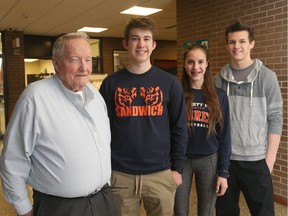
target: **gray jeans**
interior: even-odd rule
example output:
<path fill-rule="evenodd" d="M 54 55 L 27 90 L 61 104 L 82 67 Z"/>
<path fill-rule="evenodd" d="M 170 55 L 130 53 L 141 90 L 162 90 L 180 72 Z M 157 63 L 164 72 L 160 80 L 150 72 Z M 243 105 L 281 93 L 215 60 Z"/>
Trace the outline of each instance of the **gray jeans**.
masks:
<path fill-rule="evenodd" d="M 177 189 L 175 200 L 174 212 L 174 216 L 189 216 L 189 201 L 193 175 L 195 175 L 195 179 L 197 196 L 197 208 L 198 216 L 212 216 L 214 212 L 215 205 L 216 199 L 216 191 L 217 169 L 217 154 L 213 154 L 213 155 L 195 159 L 187 159 L 184 164 L 182 177 L 183 183 Z"/>

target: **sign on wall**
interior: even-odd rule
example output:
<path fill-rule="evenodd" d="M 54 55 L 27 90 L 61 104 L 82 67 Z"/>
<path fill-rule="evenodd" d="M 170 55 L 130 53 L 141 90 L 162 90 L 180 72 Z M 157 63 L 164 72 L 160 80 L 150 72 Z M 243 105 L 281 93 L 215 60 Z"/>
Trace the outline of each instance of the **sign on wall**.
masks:
<path fill-rule="evenodd" d="M 186 50 L 190 44 L 194 44 L 197 43 L 202 45 L 208 49 L 208 39 L 198 39 L 200 40 L 195 40 L 191 42 L 184 42 L 183 45 L 183 50 Z"/>
<path fill-rule="evenodd" d="M 184 52 L 188 49 L 189 45 L 197 43 L 202 45 L 208 49 L 208 39 L 200 39 L 198 40 L 191 41 L 189 42 L 185 42 L 183 43 L 182 52 L 181 59 L 183 58 Z"/>

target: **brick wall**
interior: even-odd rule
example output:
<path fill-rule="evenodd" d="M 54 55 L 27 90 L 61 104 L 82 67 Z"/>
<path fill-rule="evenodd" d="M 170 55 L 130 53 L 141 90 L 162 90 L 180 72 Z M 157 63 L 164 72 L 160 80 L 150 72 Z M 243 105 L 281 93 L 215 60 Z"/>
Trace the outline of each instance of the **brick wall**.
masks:
<path fill-rule="evenodd" d="M 287 19 L 287 0 L 259 0 L 255 1 L 239 0 L 217 0 L 213 1 L 207 0 L 195 0 L 191 1 L 183 0 L 177 0 L 177 40 L 178 76 L 181 76 L 183 43 L 201 39 L 208 39 L 209 43 L 210 65 L 213 73 L 219 72 L 223 65 L 228 62 L 230 59 L 225 47 L 225 39 L 224 32 L 227 25 L 239 18 L 253 26 L 255 30 L 255 39 L 256 43 L 252 53 L 252 58 L 259 58 L 271 69 L 276 72 L 281 89 L 284 102 L 284 126 L 280 145 L 273 173 L 275 201 L 287 205 L 287 111 Z"/>
<path fill-rule="evenodd" d="M 161 60 L 177 60 L 177 45 L 176 41 L 158 41 L 156 40 L 157 45 L 153 52 L 151 56 L 151 61 L 153 62 L 154 59 Z"/>
<path fill-rule="evenodd" d="M 122 45 L 122 40 L 124 39 L 118 38 L 102 38 L 101 49 L 101 54 L 103 58 L 103 73 L 106 74 L 110 74 L 114 71 L 113 66 L 113 51 L 116 50 L 125 50 Z"/>
<path fill-rule="evenodd" d="M 2 43 L 3 47 L 3 52 L 4 60 L 3 64 L 5 68 L 4 85 L 5 103 L 6 123 L 7 124 L 10 117 L 13 111 L 16 102 L 19 96 L 25 87 L 25 76 L 24 57 L 23 34 L 23 32 L 7 31 L 3 31 L 3 39 Z M 20 38 L 20 48 L 13 48 L 12 43 L 15 38 Z"/>

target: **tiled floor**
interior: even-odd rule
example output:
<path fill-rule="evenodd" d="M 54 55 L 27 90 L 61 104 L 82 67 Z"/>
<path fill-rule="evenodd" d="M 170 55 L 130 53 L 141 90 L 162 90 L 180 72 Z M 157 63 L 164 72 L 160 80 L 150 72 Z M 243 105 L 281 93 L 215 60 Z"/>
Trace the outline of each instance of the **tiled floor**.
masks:
<path fill-rule="evenodd" d="M 3 196 L 1 184 L 0 186 L 0 216 L 14 216 L 17 214 L 16 213 L 12 207 L 6 202 Z M 197 214 L 197 212 L 196 207 L 197 203 L 195 199 L 196 195 L 194 190 L 192 187 L 191 199 L 191 203 L 190 212 L 189 216 L 196 216 Z M 276 216 L 286 216 L 288 215 L 287 208 L 286 206 L 281 205 L 275 202 Z M 240 203 L 241 209 L 241 216 L 249 216 L 250 214 L 243 198 L 241 197 Z M 141 211 L 141 215 L 139 216 L 144 216 L 146 215 L 144 210 L 142 208 Z M 28 190 L 30 195 L 30 197 L 32 193 L 30 189 Z"/>
<path fill-rule="evenodd" d="M 12 207 L 5 201 L 2 190 L 2 186 L 0 183 L 0 216 L 14 216 L 17 214 L 16 213 Z M 190 212 L 189 216 L 196 216 L 197 214 L 197 209 L 196 205 L 197 205 L 195 190 L 192 186 L 192 191 L 190 201 L 191 199 L 190 208 Z M 287 206 L 284 206 L 277 203 L 275 203 L 275 206 L 276 216 L 288 216 Z M 242 196 L 240 200 L 241 212 L 241 216 L 249 216 L 250 214 L 248 210 L 247 206 Z M 144 210 L 142 208 L 141 211 L 141 215 L 139 216 L 144 216 L 146 215 Z M 1 153 L 2 145 L 2 140 L 0 140 L 0 151 Z M 31 197 L 32 193 L 32 192 L 30 188 L 28 188 L 28 190 Z M 1 179 L 0 181 L 1 183 Z"/>

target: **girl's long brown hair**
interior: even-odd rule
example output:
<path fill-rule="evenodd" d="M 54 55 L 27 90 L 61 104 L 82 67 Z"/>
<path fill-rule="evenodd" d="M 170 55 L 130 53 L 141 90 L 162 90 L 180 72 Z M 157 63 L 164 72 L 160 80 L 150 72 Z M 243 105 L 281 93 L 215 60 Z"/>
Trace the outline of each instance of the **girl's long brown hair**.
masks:
<path fill-rule="evenodd" d="M 216 133 L 216 124 L 219 123 L 221 127 L 223 121 L 221 108 L 216 90 L 210 70 L 209 61 L 207 66 L 206 71 L 204 75 L 204 82 L 202 88 L 205 102 L 207 105 L 209 112 L 209 120 L 208 135 Z M 188 75 L 187 75 L 185 67 L 183 67 L 182 77 L 181 81 L 184 92 L 186 107 L 186 111 L 188 119 L 188 126 L 193 125 L 193 115 L 192 104 L 194 96 L 191 92 L 191 87 Z M 205 47 L 200 44 L 191 44 L 185 52 L 183 59 L 185 65 L 187 53 L 192 50 L 200 49 L 205 53 L 207 62 L 209 60 L 208 51 Z"/>

